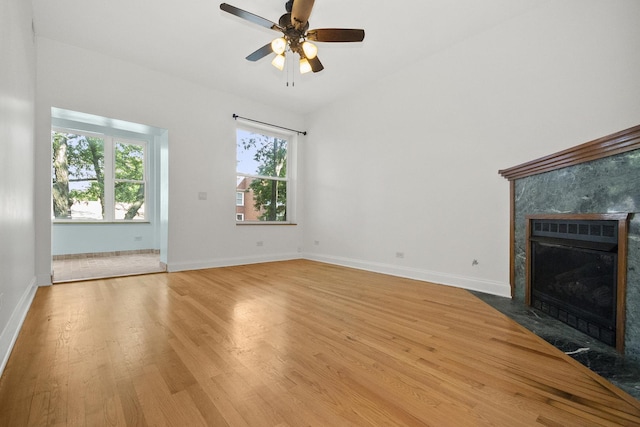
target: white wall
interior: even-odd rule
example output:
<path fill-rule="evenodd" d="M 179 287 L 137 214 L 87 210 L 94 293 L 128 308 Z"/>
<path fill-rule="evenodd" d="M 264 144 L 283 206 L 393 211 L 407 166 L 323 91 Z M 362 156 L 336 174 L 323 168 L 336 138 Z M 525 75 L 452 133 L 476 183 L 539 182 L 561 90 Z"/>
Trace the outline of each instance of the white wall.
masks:
<path fill-rule="evenodd" d="M 169 271 L 291 258 L 298 256 L 302 233 L 302 226 L 263 226 L 241 227 L 235 225 L 235 122 L 232 118 L 233 113 L 294 128 L 302 127 L 303 120 L 300 115 L 226 93 L 209 89 L 116 59 L 39 37 L 38 42 L 38 84 L 36 122 L 36 200 L 38 248 L 36 266 L 39 281 L 48 281 L 51 255 L 50 194 L 50 107 L 56 107 L 168 129 L 169 147 L 169 216 L 167 259 Z M 207 200 L 198 200 L 198 192 L 207 192 Z M 265 242 L 261 248 L 256 245 L 258 240 Z"/>
<path fill-rule="evenodd" d="M 308 147 L 306 151 L 305 248 L 307 257 L 509 296 L 509 184 L 496 171 L 640 124 L 640 25 L 640 2 L 633 0 L 575 0 L 545 2 L 542 6 L 405 69 L 361 93 L 354 94 L 310 116 Z M 404 258 L 396 258 L 396 252 L 404 252 Z"/>
<path fill-rule="evenodd" d="M 0 3 L 0 284 L 0 375 L 5 365 L 18 332 L 35 292 L 34 263 L 33 171 L 34 145 L 33 127 L 34 119 L 35 73 L 35 47 L 31 27 L 31 3 L 19 0 L 9 0 Z"/>
<path fill-rule="evenodd" d="M 141 223 L 123 224 L 119 223 L 97 224 L 81 224 L 59 223 L 54 224 L 52 228 L 52 255 L 84 254 L 89 253 L 141 250 L 160 250 L 159 229 L 154 223 Z"/>

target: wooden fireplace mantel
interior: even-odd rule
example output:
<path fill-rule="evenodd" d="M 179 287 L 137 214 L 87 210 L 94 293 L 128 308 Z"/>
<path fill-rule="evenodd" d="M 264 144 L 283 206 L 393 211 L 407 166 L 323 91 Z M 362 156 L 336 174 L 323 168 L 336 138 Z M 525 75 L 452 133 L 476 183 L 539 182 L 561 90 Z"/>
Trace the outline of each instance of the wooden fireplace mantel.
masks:
<path fill-rule="evenodd" d="M 633 127 L 565 150 L 506 169 L 499 170 L 499 174 L 511 181 L 529 176 L 576 165 L 590 161 L 603 158 L 633 150 L 640 149 L 640 125 Z"/>

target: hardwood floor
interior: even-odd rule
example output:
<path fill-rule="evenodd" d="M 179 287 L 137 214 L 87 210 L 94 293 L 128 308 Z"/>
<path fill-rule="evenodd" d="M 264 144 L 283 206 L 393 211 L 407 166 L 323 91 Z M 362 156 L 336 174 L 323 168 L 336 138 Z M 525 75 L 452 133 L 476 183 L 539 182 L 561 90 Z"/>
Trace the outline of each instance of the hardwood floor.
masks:
<path fill-rule="evenodd" d="M 307 261 L 284 262 L 63 284 L 39 289 L 0 383 L 0 426 L 44 425 L 301 426 L 392 426 L 543 425 L 547 426 L 640 425 L 640 403 L 464 290 Z"/>

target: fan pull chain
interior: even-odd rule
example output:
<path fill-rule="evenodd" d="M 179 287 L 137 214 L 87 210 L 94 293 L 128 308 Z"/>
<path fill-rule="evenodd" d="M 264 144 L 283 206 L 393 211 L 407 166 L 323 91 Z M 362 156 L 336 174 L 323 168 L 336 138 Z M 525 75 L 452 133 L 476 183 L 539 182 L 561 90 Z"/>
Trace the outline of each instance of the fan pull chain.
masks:
<path fill-rule="evenodd" d="M 293 68 L 293 60 L 289 60 L 291 61 L 287 61 L 287 87 L 289 87 L 289 76 L 291 76 L 291 87 L 295 87 L 295 74 Z M 289 57 L 293 57 L 293 52 L 291 52 Z"/>
<path fill-rule="evenodd" d="M 288 60 L 286 64 L 286 86 L 289 87 L 289 83 L 290 69 L 291 68 L 290 63 L 292 61 Z"/>
<path fill-rule="evenodd" d="M 292 51 L 292 60 L 290 64 L 292 80 L 292 87 L 295 87 L 295 80 L 296 72 L 295 63 L 296 63 L 295 59 L 296 57 L 294 53 Z"/>
<path fill-rule="evenodd" d="M 291 61 L 292 63 L 290 69 L 291 67 L 291 72 L 292 82 L 291 86 L 294 87 L 295 87 L 295 70 L 293 66 L 293 61 Z"/>

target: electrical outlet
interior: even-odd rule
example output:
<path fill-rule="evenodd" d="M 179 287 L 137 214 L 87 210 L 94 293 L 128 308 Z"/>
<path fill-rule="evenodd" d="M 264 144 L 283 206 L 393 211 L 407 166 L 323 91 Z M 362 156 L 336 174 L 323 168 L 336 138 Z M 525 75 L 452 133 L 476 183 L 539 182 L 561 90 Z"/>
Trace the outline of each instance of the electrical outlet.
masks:
<path fill-rule="evenodd" d="M 256 244 L 259 248 L 260 247 L 264 246 L 264 242 L 262 241 L 257 241 Z"/>
<path fill-rule="evenodd" d="M 405 255 L 404 252 L 396 252 L 396 258 L 403 259 Z"/>

